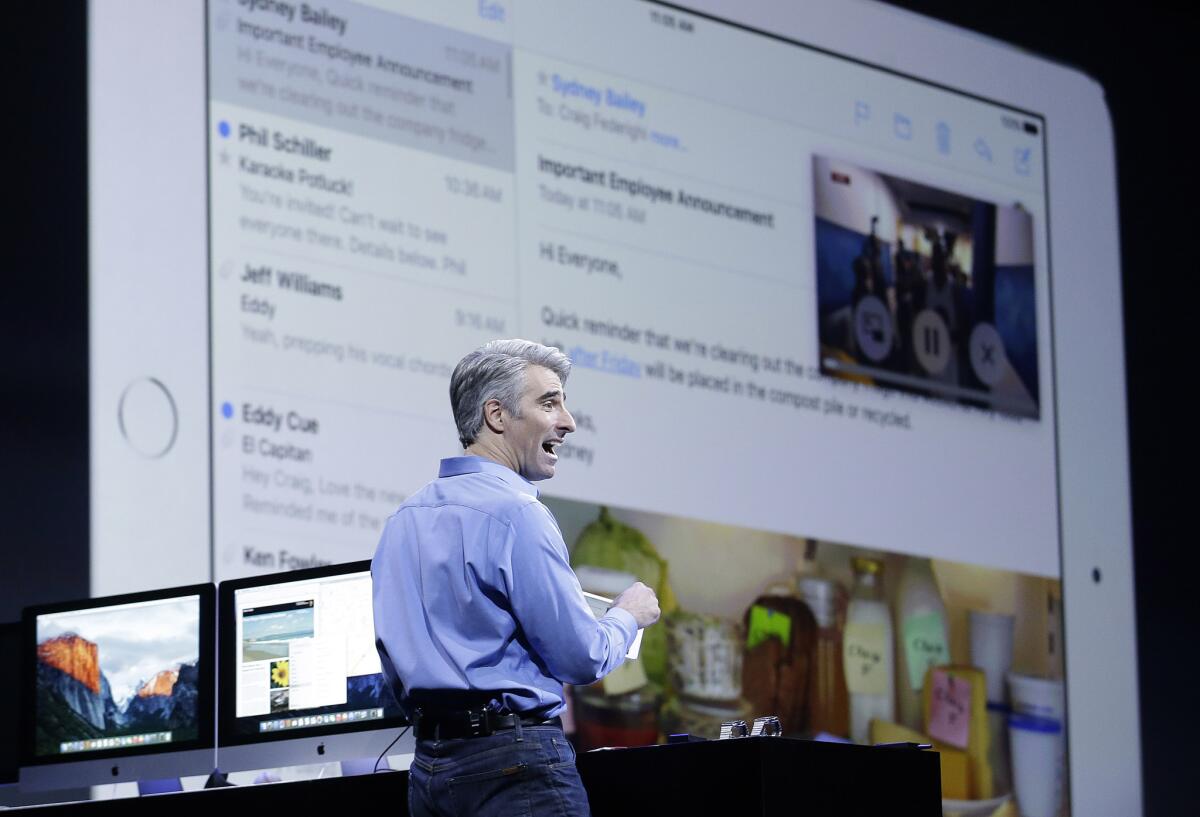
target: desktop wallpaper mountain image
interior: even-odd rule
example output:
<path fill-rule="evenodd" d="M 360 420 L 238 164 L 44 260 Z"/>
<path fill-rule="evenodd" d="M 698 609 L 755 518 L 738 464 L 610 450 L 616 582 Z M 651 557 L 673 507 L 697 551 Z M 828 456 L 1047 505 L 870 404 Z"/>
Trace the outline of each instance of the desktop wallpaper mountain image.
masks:
<path fill-rule="evenodd" d="M 198 731 L 197 717 L 198 674 L 197 661 L 163 667 L 138 685 L 133 694 L 123 701 L 114 701 L 111 686 L 102 669 L 102 646 L 69 632 L 40 642 L 37 655 L 35 748 L 38 755 L 59 754 L 62 742 L 172 731 L 172 742 L 196 738 Z"/>

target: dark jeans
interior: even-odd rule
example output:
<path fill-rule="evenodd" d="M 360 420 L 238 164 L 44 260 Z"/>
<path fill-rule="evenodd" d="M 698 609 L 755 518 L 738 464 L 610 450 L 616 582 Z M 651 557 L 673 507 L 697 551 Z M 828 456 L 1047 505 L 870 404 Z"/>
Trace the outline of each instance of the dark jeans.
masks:
<path fill-rule="evenodd" d="M 417 742 L 415 757 L 409 769 L 409 811 L 415 817 L 498 817 L 512 815 L 582 817 L 590 815 L 587 797 L 575 766 L 575 752 L 558 726 L 518 726 L 489 736 L 447 740 L 423 740 Z"/>

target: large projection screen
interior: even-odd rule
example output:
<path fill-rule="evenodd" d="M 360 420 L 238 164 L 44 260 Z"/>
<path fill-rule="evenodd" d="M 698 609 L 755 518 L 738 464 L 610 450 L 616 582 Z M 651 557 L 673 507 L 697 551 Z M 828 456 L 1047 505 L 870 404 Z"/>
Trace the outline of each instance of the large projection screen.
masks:
<path fill-rule="evenodd" d="M 90 14 L 92 593 L 106 594 L 343 562 L 370 556 L 383 521 L 403 498 L 433 476 L 436 460 L 459 452 L 445 394 L 450 369 L 465 352 L 490 338 L 520 336 L 561 346 L 576 363 L 567 390 L 579 423 L 554 479 L 542 487 L 570 542 L 599 505 L 647 532 L 670 561 L 683 607 L 732 618 L 813 539 L 848 583 L 846 553 L 877 553 L 892 569 L 911 558 L 931 559 L 942 587 L 983 587 L 996 607 L 1062 606 L 1026 628 L 1016 663 L 1050 674 L 1066 669 L 1071 813 L 1137 814 L 1141 807 L 1118 242 L 1111 130 L 1101 88 L 1082 74 L 974 35 L 875 3 L 691 2 L 688 9 L 647 2 L 382 2 L 302 4 L 215 0 L 206 4 L 92 3 Z M 950 651 L 966 637 L 951 621 Z M 1048 655 L 1038 637 L 1059 635 Z"/>

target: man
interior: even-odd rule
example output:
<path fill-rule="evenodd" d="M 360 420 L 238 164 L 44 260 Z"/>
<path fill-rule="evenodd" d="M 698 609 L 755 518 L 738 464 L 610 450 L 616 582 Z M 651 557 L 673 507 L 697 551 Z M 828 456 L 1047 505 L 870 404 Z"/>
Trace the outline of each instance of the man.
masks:
<path fill-rule="evenodd" d="M 606 616 L 596 621 L 584 600 L 559 528 L 532 483 L 555 475 L 558 447 L 575 427 L 563 390 L 571 362 L 558 350 L 520 339 L 487 343 L 461 360 L 452 374 L 449 397 L 465 456 L 441 460 L 439 477 L 410 497 L 386 523 L 372 566 L 377 644 L 388 681 L 416 730 L 416 755 L 410 769 L 409 806 L 413 815 L 587 815 L 589 805 L 557 716 L 565 709 L 563 683 L 592 684 L 620 664 L 639 627 L 651 626 L 660 615 L 654 591 L 639 582 L 622 593 Z"/>

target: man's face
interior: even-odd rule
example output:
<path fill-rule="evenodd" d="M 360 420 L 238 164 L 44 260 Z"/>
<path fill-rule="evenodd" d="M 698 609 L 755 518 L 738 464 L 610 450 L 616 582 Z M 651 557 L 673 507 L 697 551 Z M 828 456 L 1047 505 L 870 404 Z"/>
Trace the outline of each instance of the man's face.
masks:
<path fill-rule="evenodd" d="M 558 448 L 567 433 L 575 431 L 575 423 L 565 404 L 565 394 L 558 376 L 548 369 L 537 365 L 528 365 L 525 371 L 525 386 L 520 402 L 521 416 L 513 417 L 505 412 L 506 423 L 503 438 L 517 466 L 515 470 L 528 480 L 537 481 L 554 476 Z"/>

